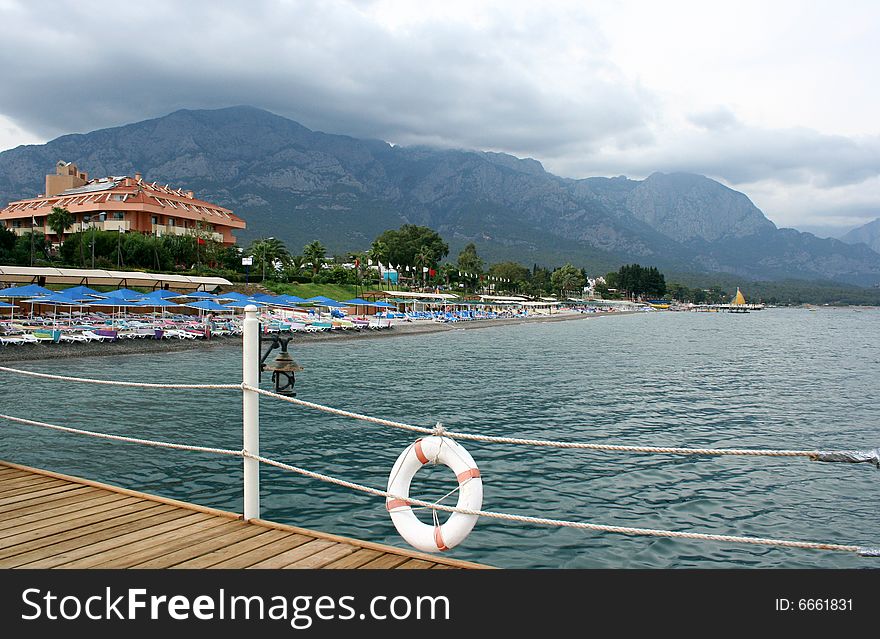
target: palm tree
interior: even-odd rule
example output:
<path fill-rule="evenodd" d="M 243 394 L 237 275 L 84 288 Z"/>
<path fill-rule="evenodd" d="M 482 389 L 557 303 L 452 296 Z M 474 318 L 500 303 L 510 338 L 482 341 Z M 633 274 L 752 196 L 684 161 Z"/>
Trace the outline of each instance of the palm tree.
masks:
<path fill-rule="evenodd" d="M 326 256 L 326 249 L 319 240 L 314 240 L 305 246 L 303 250 L 303 257 L 312 264 L 313 274 L 316 275 L 324 263 Z"/>
<path fill-rule="evenodd" d="M 271 263 L 274 272 L 276 261 L 285 262 L 289 257 L 289 253 L 283 242 L 274 237 L 269 237 L 256 240 L 252 243 L 247 252 L 256 259 L 262 270 L 262 276 L 265 281 L 266 274 L 266 266 Z"/>
<path fill-rule="evenodd" d="M 53 207 L 52 211 L 47 217 L 47 224 L 59 237 L 59 242 L 63 244 L 65 231 L 74 224 L 74 218 L 70 212 L 65 208 L 61 207 Z"/>

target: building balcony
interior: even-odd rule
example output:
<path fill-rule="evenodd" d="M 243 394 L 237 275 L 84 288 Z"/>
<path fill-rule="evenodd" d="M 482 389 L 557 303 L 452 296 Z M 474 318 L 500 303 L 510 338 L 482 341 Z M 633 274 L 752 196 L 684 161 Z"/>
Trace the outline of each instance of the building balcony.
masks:
<path fill-rule="evenodd" d="M 128 232 L 131 227 L 131 222 L 127 220 L 107 220 L 102 224 L 97 225 L 97 228 L 107 231 L 121 231 Z"/>

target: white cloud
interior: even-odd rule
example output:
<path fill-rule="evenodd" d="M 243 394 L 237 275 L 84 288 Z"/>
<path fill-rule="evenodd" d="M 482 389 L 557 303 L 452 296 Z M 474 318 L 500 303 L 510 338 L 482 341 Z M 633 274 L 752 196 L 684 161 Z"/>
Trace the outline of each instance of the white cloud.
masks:
<path fill-rule="evenodd" d="M 745 1 L 730 5 L 694 1 L 594 3 L 504 1 L 415 3 L 403 0 L 344 1 L 256 0 L 245 4 L 160 0 L 134 6 L 108 2 L 55 2 L 50 21 L 41 3 L 0 0 L 0 64 L 5 71 L 0 101 L 0 148 L 160 116 L 179 108 L 209 108 L 249 103 L 295 119 L 311 128 L 408 144 L 416 143 L 504 151 L 541 160 L 549 170 L 571 177 L 624 174 L 640 178 L 656 170 L 706 173 L 748 193 L 780 226 L 819 218 L 843 219 L 833 211 L 879 210 L 880 140 L 875 122 L 880 85 L 869 81 L 880 53 L 880 4 L 858 0 L 846 4 Z"/>

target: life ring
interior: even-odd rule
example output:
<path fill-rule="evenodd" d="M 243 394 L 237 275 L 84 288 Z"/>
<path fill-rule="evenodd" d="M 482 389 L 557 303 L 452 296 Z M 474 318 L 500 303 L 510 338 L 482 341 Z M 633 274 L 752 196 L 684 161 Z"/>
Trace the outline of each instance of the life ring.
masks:
<path fill-rule="evenodd" d="M 459 483 L 457 507 L 472 510 L 480 510 L 482 506 L 483 488 L 479 470 L 470 454 L 458 443 L 446 437 L 430 436 L 416 441 L 401 453 L 393 466 L 389 479 L 387 491 L 393 495 L 408 498 L 412 479 L 417 471 L 428 462 L 440 463 L 448 467 L 454 472 Z M 439 526 L 432 526 L 424 523 L 417 518 L 407 500 L 387 498 L 386 507 L 398 532 L 410 545 L 424 552 L 444 551 L 453 548 L 466 538 L 476 523 L 478 516 L 454 512 L 445 523 Z"/>

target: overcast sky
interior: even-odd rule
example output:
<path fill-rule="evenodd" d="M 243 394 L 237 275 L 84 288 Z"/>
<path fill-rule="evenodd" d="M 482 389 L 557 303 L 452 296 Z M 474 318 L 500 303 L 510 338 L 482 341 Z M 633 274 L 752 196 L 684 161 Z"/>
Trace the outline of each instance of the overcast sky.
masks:
<path fill-rule="evenodd" d="M 395 144 L 427 144 L 503 151 L 540 160 L 547 170 L 568 177 L 625 175 L 640 179 L 655 171 L 690 171 L 705 174 L 746 193 L 778 226 L 850 228 L 880 216 L 880 87 L 876 66 L 880 58 L 880 1 L 636 1 L 607 2 L 315 0 L 179 1 L 120 2 L 0 0 L 0 150 L 162 115 L 180 108 L 216 108 L 244 103 L 264 108 L 318 130 L 384 139 Z"/>

